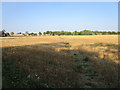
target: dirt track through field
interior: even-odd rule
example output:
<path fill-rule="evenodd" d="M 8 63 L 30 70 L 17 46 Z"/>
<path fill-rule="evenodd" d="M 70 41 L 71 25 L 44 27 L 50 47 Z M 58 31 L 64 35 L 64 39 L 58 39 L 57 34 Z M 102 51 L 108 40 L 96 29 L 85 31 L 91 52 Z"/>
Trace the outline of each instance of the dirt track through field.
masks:
<path fill-rule="evenodd" d="M 79 69 L 77 72 L 78 72 L 76 78 L 77 76 L 78 82 L 77 83 L 77 87 L 82 88 L 102 88 L 109 87 L 102 81 L 100 81 L 101 77 L 98 72 L 97 73 L 93 66 L 88 62 L 90 61 L 84 61 L 81 56 L 79 52 L 74 50 L 72 50 L 68 52 L 74 56 L 74 60 L 76 63 L 76 70 Z"/>

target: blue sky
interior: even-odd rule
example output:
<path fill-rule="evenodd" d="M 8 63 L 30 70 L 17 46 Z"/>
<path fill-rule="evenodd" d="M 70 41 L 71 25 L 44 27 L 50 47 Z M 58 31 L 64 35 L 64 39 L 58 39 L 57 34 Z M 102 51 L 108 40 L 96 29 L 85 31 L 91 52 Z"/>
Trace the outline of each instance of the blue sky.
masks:
<path fill-rule="evenodd" d="M 25 31 L 34 32 L 43 32 L 49 30 L 56 31 L 60 30 L 69 31 L 75 31 L 75 30 L 79 31 L 87 29 L 89 30 L 108 31 L 117 31 L 118 29 L 118 3 L 116 2 L 5 2 L 3 3 L 2 4 L 2 29 L 4 29 L 9 32 L 11 32 L 13 31 L 17 33 L 18 32 L 27 32 Z"/>

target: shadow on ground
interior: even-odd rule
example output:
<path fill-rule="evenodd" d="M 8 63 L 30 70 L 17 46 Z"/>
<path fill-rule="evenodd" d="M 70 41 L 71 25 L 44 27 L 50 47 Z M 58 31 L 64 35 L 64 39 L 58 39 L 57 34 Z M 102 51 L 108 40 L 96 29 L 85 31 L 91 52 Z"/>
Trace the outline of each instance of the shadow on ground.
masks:
<path fill-rule="evenodd" d="M 96 86 L 88 82 L 83 83 L 81 83 L 85 81 L 82 79 L 83 81 L 80 81 L 79 77 L 80 78 L 84 78 L 84 75 L 91 74 L 93 74 L 93 76 L 87 75 L 91 78 L 94 78 L 96 73 L 96 72 L 101 74 L 102 76 L 103 74 L 102 80 L 99 82 L 107 83 L 106 86 L 104 85 L 103 87 L 118 87 L 118 71 L 116 71 L 116 68 L 118 68 L 118 65 L 109 60 L 109 62 L 105 60 L 101 60 L 98 56 L 96 60 L 96 58 L 97 54 L 84 50 L 80 50 L 70 49 L 70 46 L 67 46 L 62 43 L 50 43 L 48 44 L 40 44 L 32 45 L 20 46 L 12 47 L 2 48 L 2 77 L 3 75 L 2 82 L 3 88 L 57 88 L 55 87 L 62 88 L 83 88 L 87 86 L 90 86 L 90 88 L 98 88 L 103 86 L 99 86 L 101 85 Z M 57 48 L 66 48 L 61 50 L 56 51 L 56 47 Z M 95 70 L 94 71 L 90 69 L 91 66 L 95 68 Z M 86 69 L 84 69 L 88 66 L 90 66 Z"/>

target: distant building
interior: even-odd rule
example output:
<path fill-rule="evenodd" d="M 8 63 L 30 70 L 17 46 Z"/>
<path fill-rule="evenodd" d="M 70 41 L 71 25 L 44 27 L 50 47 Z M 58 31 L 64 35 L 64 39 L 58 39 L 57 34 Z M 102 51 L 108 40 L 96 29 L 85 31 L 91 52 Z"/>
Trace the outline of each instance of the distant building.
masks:
<path fill-rule="evenodd" d="M 25 36 L 22 34 L 16 34 L 13 36 Z"/>

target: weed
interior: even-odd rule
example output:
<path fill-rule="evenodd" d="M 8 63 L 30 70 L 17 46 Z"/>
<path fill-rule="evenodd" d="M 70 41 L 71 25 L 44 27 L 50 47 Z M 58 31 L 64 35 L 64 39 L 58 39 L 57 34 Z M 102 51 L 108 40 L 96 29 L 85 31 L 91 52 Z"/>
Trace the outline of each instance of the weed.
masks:
<path fill-rule="evenodd" d="M 90 82 L 86 83 L 85 84 L 85 85 L 90 86 L 95 88 L 96 86 L 94 83 Z"/>
<path fill-rule="evenodd" d="M 90 57 L 86 56 L 85 57 L 83 60 L 84 61 L 89 61 L 90 59 Z"/>
<path fill-rule="evenodd" d="M 71 46 L 69 42 L 62 42 L 65 46 L 66 47 L 71 47 Z"/>
<path fill-rule="evenodd" d="M 90 68 L 88 68 L 85 70 L 86 76 L 95 77 L 93 76 L 98 76 L 97 72 L 89 67 Z"/>
<path fill-rule="evenodd" d="M 84 69 L 84 67 L 80 64 L 79 63 L 76 67 L 75 71 L 78 72 L 82 72 Z"/>

